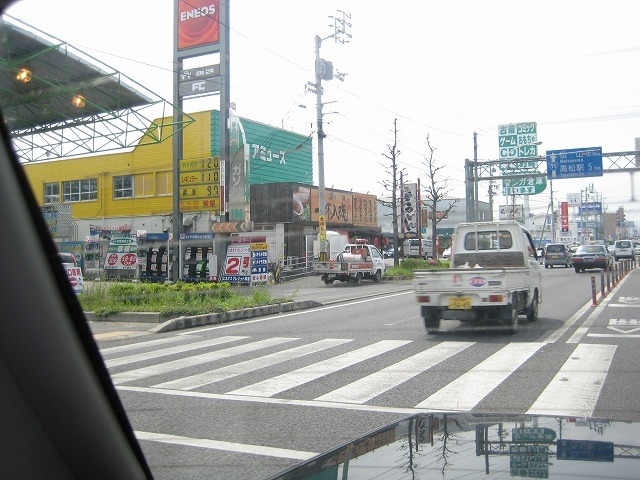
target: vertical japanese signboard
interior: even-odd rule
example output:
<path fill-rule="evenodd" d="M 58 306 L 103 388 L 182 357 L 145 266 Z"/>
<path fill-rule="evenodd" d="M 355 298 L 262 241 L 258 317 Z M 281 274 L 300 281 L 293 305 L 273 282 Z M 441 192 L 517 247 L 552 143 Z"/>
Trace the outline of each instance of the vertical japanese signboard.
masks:
<path fill-rule="evenodd" d="M 520 122 L 522 123 L 507 124 L 499 125 L 499 160 L 505 160 L 523 158 L 532 158 L 538 156 L 537 145 L 537 126 L 536 122 Z"/>
<path fill-rule="evenodd" d="M 352 208 L 353 209 L 352 216 L 352 222 L 354 226 L 368 226 L 373 227 L 377 226 L 377 199 L 375 195 L 370 195 L 355 193 L 354 192 L 352 197 L 353 201 Z"/>
<path fill-rule="evenodd" d="M 251 269 L 251 284 L 260 283 L 266 283 L 268 278 L 268 245 L 266 242 L 250 243 Z"/>
<path fill-rule="evenodd" d="M 565 202 L 561 202 L 561 232 L 565 232 L 565 233 L 569 231 L 569 219 L 568 206 L 568 202 L 564 201 Z"/>
<path fill-rule="evenodd" d="M 408 184 L 404 184 L 402 188 L 402 226 L 406 237 L 417 236 L 418 230 L 418 210 L 417 187 L 417 183 L 412 183 Z"/>

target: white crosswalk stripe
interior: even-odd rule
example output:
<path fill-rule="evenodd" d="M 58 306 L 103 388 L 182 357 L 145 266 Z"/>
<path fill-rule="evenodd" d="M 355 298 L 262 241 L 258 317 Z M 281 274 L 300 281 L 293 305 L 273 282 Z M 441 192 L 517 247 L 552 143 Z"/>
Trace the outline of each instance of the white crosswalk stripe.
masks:
<path fill-rule="evenodd" d="M 410 343 L 410 341 L 402 341 L 386 340 L 318 363 L 260 382 L 227 393 L 230 394 L 269 397 L 317 379 L 368 359 Z"/>
<path fill-rule="evenodd" d="M 550 383 L 527 412 L 531 414 L 546 414 L 571 411 L 573 415 L 587 417 L 592 416 L 610 366 L 617 347 L 616 345 L 579 344 L 567 360 Z"/>
<path fill-rule="evenodd" d="M 114 373 L 112 377 L 115 384 L 120 385 L 162 374 L 162 380 L 143 388 L 177 395 L 181 392 L 191 392 L 209 395 L 254 401 L 286 402 L 291 395 L 283 394 L 296 387 L 296 401 L 333 408 L 388 408 L 385 402 L 401 393 L 396 387 L 408 388 L 421 375 L 439 365 L 455 364 L 457 356 L 465 352 L 465 361 L 477 357 L 477 342 L 444 341 L 417 351 L 413 340 L 385 340 L 345 351 L 355 339 L 330 338 L 307 342 L 299 338 L 275 337 L 252 341 L 250 337 L 229 336 L 177 346 L 153 344 L 154 350 L 143 352 L 141 345 L 116 352 L 125 356 L 111 358 L 108 365 L 112 369 L 137 362 L 145 362 L 144 366 Z M 543 349 L 547 342 L 514 342 L 504 346 L 487 358 L 476 360 L 477 364 L 422 400 L 418 397 L 405 404 L 394 403 L 394 407 L 421 410 L 471 411 L 489 396 L 508 390 L 511 377 L 517 379 L 517 372 L 538 353 L 545 355 L 556 354 Z M 528 399 L 530 414 L 559 414 L 592 417 L 616 351 L 616 345 L 577 344 L 555 376 L 538 397 Z M 331 376 L 332 390 L 325 388 L 321 396 L 318 391 L 323 385 L 313 382 Z M 248 354 L 240 361 L 219 366 L 214 362 L 244 354 Z M 203 387 L 225 381 L 233 382 L 218 385 L 218 393 Z M 372 370 L 370 360 L 375 359 L 385 366 Z M 260 372 L 261 382 L 252 381 L 254 372 Z M 331 349 L 342 347 L 338 353 L 328 359 Z M 175 358 L 164 362 L 157 360 L 172 354 Z M 299 365 L 302 358 L 307 358 L 302 368 L 287 365 Z M 271 347 L 282 347 L 272 352 L 260 352 Z M 564 360 L 568 351 L 556 351 Z M 326 352 L 319 361 L 314 361 L 314 356 Z M 423 384 L 419 387 L 428 393 L 428 385 Z M 232 347 L 227 343 L 247 341 Z M 408 355 L 405 350 L 410 344 L 413 351 Z M 399 358 L 393 363 L 387 360 L 392 356 Z M 205 353 L 195 353 L 196 349 L 206 349 Z M 366 361 L 366 370 L 359 366 Z M 270 376 L 272 366 L 277 372 Z M 126 355 L 138 349 L 140 353 Z M 345 375 L 337 374 L 348 369 Z"/>
<path fill-rule="evenodd" d="M 248 337 L 238 336 L 227 336 L 210 340 L 183 345 L 142 353 L 122 357 L 105 361 L 107 367 L 114 367 L 161 357 L 190 351 L 205 348 L 244 339 Z"/>
<path fill-rule="evenodd" d="M 285 338 L 276 337 L 252 343 L 229 348 L 221 350 L 184 358 L 156 365 L 153 365 L 111 375 L 114 384 L 119 384 L 169 372 L 185 368 L 199 365 L 216 360 L 242 354 L 297 340 L 297 338 Z"/>
<path fill-rule="evenodd" d="M 445 342 L 424 351 L 343 387 L 316 398 L 316 400 L 349 403 L 357 403 L 361 404 L 387 391 L 412 378 L 474 344 L 470 342 Z"/>
<path fill-rule="evenodd" d="M 469 411 L 544 345 L 546 343 L 512 343 L 507 345 L 474 368 L 418 404 L 415 408 L 428 409 L 450 409 L 464 411 Z"/>
<path fill-rule="evenodd" d="M 314 353 L 339 345 L 353 341 L 349 339 L 326 339 L 320 341 L 264 356 L 199 374 L 155 385 L 156 388 L 163 388 L 183 390 L 189 390 L 251 372 Z"/>

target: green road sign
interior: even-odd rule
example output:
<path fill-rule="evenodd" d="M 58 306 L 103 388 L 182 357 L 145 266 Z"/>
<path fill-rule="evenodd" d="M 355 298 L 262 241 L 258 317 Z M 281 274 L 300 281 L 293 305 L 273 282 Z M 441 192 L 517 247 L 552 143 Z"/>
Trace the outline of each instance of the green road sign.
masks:
<path fill-rule="evenodd" d="M 522 178 L 503 179 L 503 195 L 532 195 L 541 193 L 547 188 L 547 179 L 544 177 L 520 177 Z"/>
<path fill-rule="evenodd" d="M 556 433 L 554 430 L 547 428 L 512 428 L 512 442 L 525 442 L 548 443 L 556 439 Z"/>

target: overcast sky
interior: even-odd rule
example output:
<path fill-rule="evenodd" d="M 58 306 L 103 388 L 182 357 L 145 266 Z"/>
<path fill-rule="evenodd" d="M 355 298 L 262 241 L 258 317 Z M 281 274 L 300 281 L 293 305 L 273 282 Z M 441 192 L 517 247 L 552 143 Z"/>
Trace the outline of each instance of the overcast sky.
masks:
<path fill-rule="evenodd" d="M 336 70 L 347 74 L 345 81 L 324 82 L 325 186 L 383 195 L 380 181 L 388 177 L 385 154 L 393 140 L 393 121 L 397 118 L 399 159 L 409 181 L 417 181 L 427 150 L 425 139 L 428 135 L 455 197 L 464 195 L 464 160 L 473 157 L 473 132 L 478 132 L 478 159 L 498 159 L 498 124 L 537 121 L 541 155 L 547 150 L 601 146 L 604 153 L 635 150 L 634 139 L 640 136 L 640 38 L 638 31 L 640 4 L 637 0 L 508 2 L 491 0 L 385 1 L 238 0 L 231 4 L 231 96 L 241 116 L 304 134 L 316 133 L 315 95 L 305 90 L 306 83 L 314 81 L 315 34 L 324 38 L 333 34 L 333 18 L 340 10 L 351 13 L 350 43 L 341 44 L 328 37 L 322 44 L 321 57 L 333 61 Z M 22 0 L 8 12 L 64 40 L 117 69 L 169 101 L 172 97 L 173 0 L 62 0 L 58 2 Z M 555 180 L 554 197 L 558 200 L 593 183 L 612 211 L 620 204 L 640 223 L 640 202 L 631 204 L 632 186 L 630 174 L 618 173 L 578 180 Z M 189 112 L 219 107 L 217 96 L 185 104 Z M 529 198 L 532 211 L 545 211 L 550 198 L 547 192 Z M 635 176 L 635 196 L 640 199 L 640 175 Z M 480 185 L 480 199 L 486 201 L 487 182 Z M 193 66 L 217 63 L 208 59 L 197 59 Z M 505 203 L 500 195 L 495 205 Z"/>

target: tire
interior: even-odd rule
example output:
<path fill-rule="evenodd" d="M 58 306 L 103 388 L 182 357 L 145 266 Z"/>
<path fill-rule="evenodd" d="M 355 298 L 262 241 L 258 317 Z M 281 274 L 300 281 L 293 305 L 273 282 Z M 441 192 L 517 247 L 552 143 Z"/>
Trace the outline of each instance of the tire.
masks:
<path fill-rule="evenodd" d="M 549 268 L 549 265 L 547 264 L 545 264 L 545 268 Z"/>
<path fill-rule="evenodd" d="M 508 334 L 513 335 L 517 332 L 518 326 L 518 312 L 515 304 L 511 304 L 511 312 L 510 317 L 506 322 Z"/>
<path fill-rule="evenodd" d="M 327 285 L 332 285 L 333 281 L 334 280 L 330 280 L 326 279 L 328 280 L 324 280 L 324 284 Z"/>
<path fill-rule="evenodd" d="M 533 322 L 537 321 L 538 317 L 538 293 L 536 289 L 530 305 L 527 310 L 527 319 L 529 322 Z"/>
<path fill-rule="evenodd" d="M 354 278 L 354 283 L 359 286 L 360 285 L 362 284 L 363 274 L 360 272 L 359 271 L 356 275 L 355 280 Z"/>
<path fill-rule="evenodd" d="M 440 325 L 440 318 L 436 317 L 425 317 L 423 318 L 425 327 L 428 333 L 435 333 L 439 331 Z"/>
<path fill-rule="evenodd" d="M 574 267 L 576 273 L 580 273 L 580 268 L 578 267 Z"/>
<path fill-rule="evenodd" d="M 381 281 L 382 274 L 380 270 L 377 270 L 373 277 L 374 284 L 375 283 L 377 283 Z"/>

